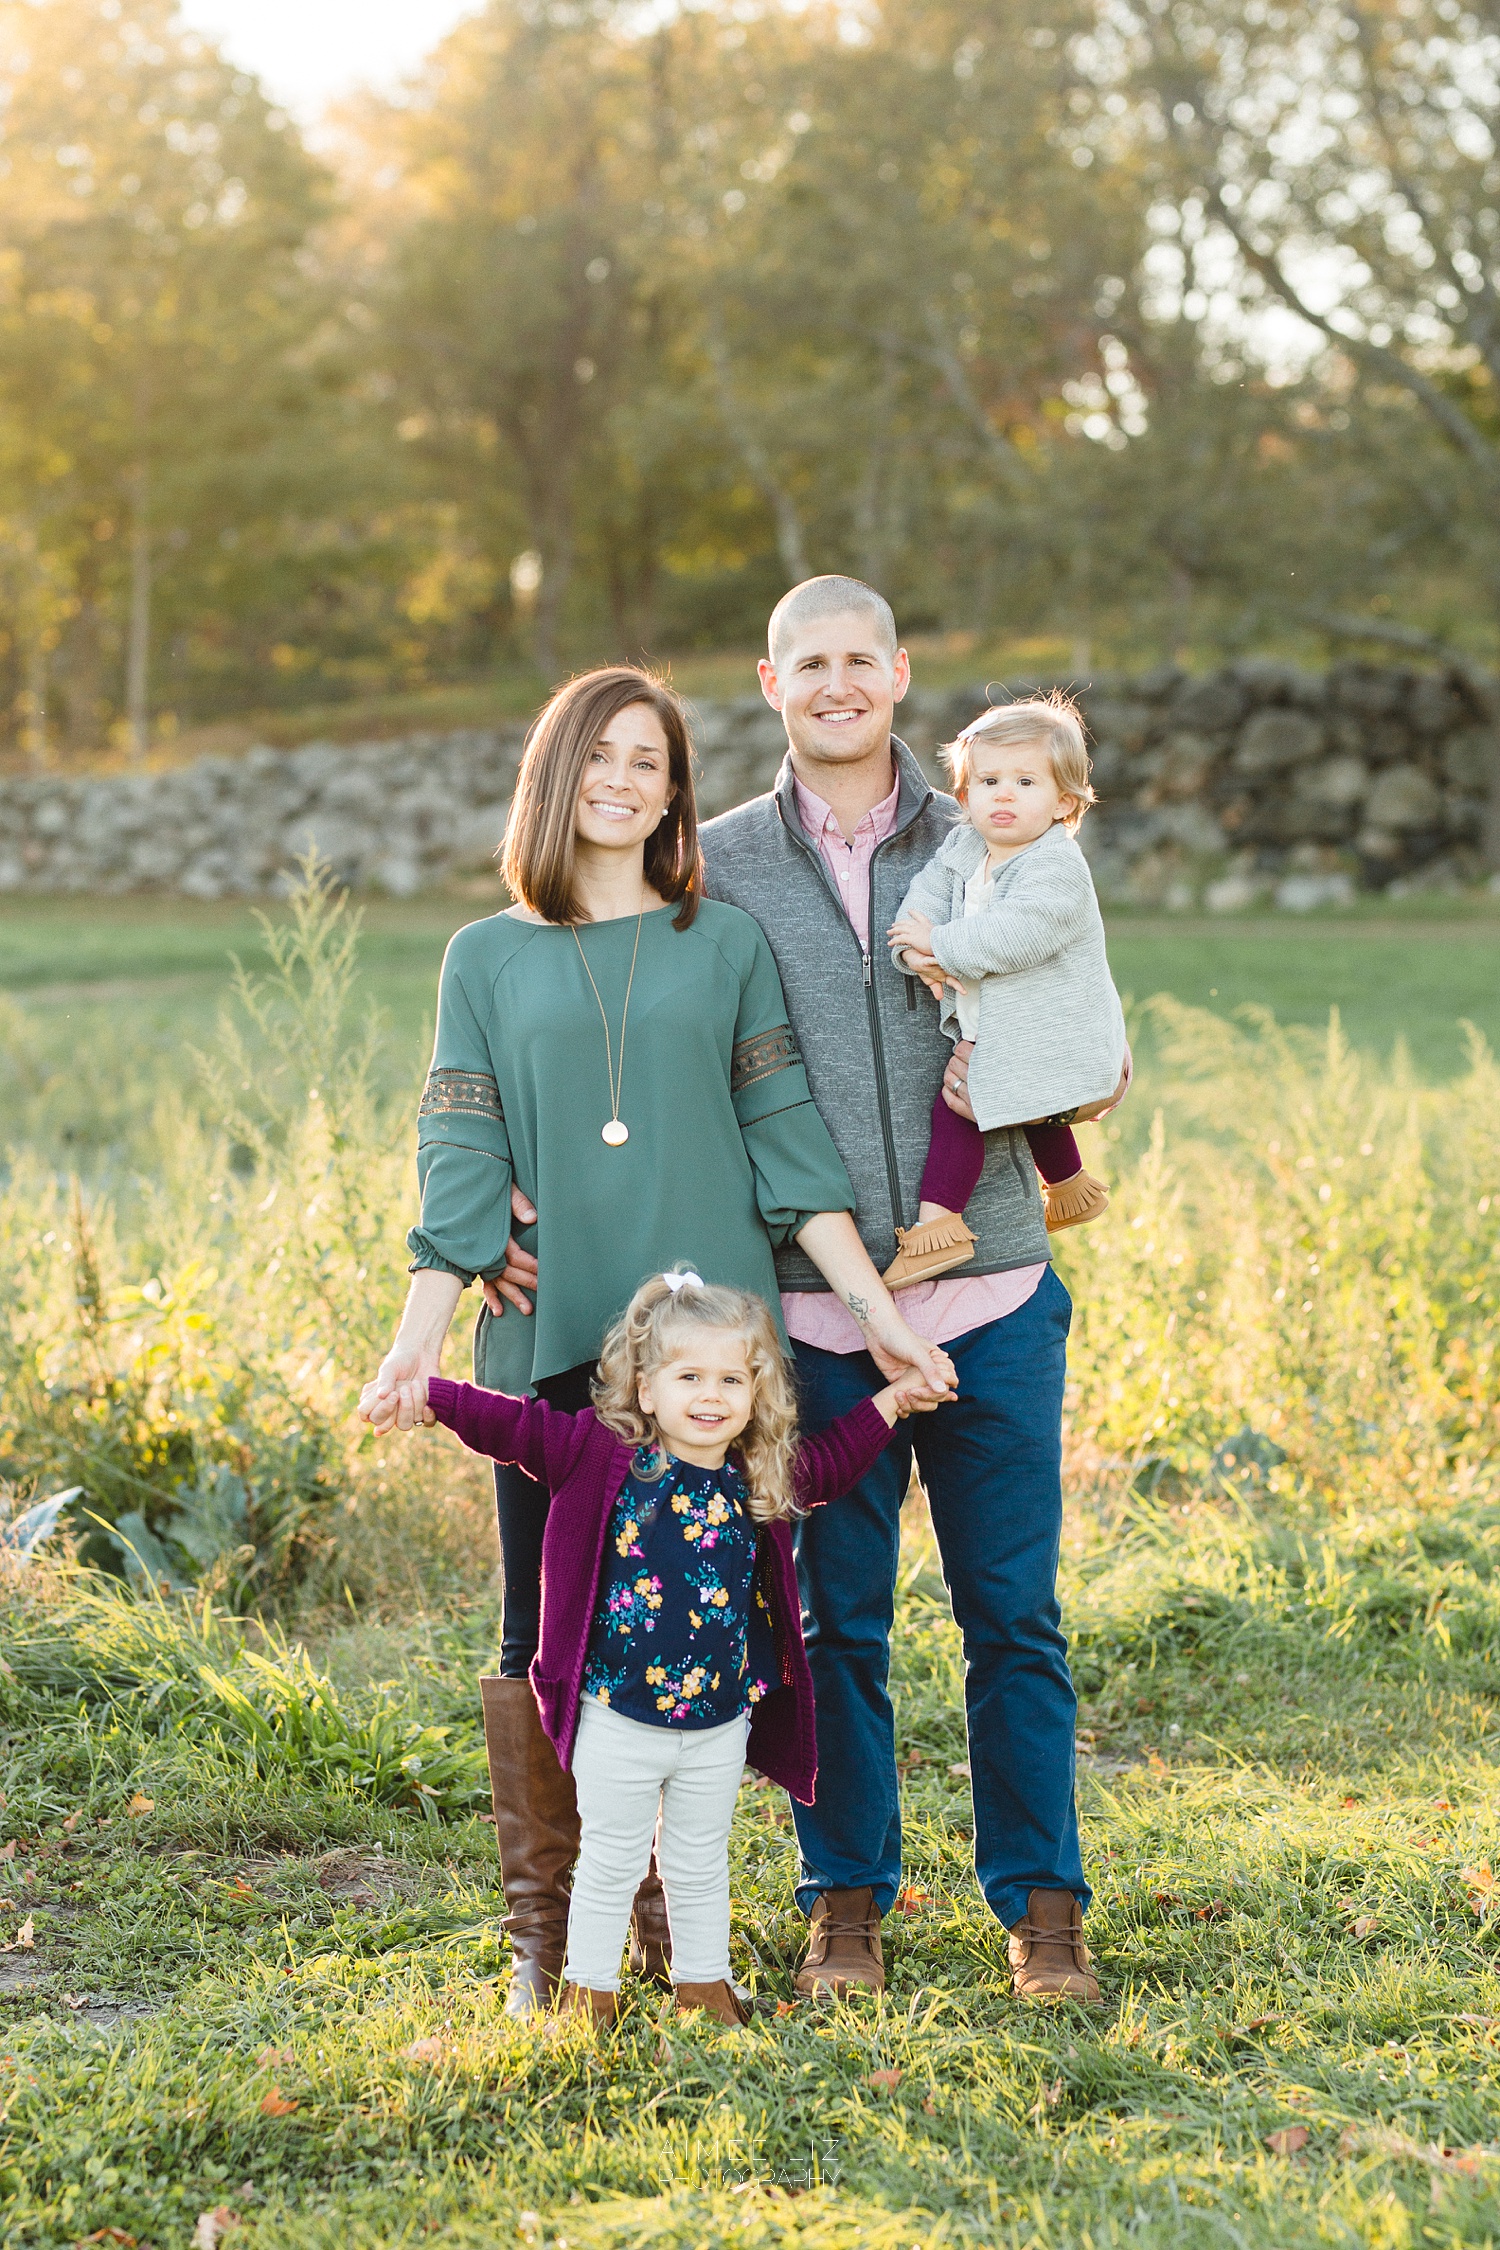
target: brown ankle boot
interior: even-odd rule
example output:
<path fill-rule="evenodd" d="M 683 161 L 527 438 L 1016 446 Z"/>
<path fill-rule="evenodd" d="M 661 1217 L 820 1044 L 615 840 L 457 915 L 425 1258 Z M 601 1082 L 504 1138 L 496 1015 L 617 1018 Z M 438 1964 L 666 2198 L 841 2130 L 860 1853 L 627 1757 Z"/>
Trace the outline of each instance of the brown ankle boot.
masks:
<path fill-rule="evenodd" d="M 1008 1950 L 1014 1992 L 1022 1998 L 1061 1994 L 1093 2006 L 1100 2002 L 1100 1989 L 1091 1969 L 1091 1958 L 1082 1938 L 1082 1912 L 1076 1896 L 1069 1891 L 1034 1889 L 1029 1893 L 1026 1917 L 1011 1929 Z"/>
<path fill-rule="evenodd" d="M 674 2003 L 673 2012 L 680 2015 L 700 2010 L 720 2024 L 733 2027 L 751 2022 L 751 2011 L 741 2000 L 732 1986 L 722 1979 L 711 1983 L 678 1983 L 673 1988 Z"/>
<path fill-rule="evenodd" d="M 850 1989 L 884 1990 L 885 1980 L 879 1914 L 874 1905 L 871 1886 L 849 1889 L 831 1889 L 819 1894 L 812 1907 L 808 1950 L 795 1978 L 795 1988 L 802 1997 L 844 1997 Z"/>
<path fill-rule="evenodd" d="M 670 1990 L 670 1932 L 665 1895 L 653 1850 L 649 1871 L 638 1888 L 632 1910 L 629 1960 L 632 1973 Z"/>
<path fill-rule="evenodd" d="M 612 1991 L 594 1990 L 570 1982 L 563 1984 L 556 2005 L 554 2021 L 582 2018 L 595 2027 L 610 2027 L 616 2023 L 618 2016 L 618 1995 Z"/>
<path fill-rule="evenodd" d="M 578 1851 L 580 1830 L 573 1779 L 562 1769 L 543 1729 L 529 1681 L 490 1675 L 480 1681 L 497 1842 L 514 1961 L 505 2014 L 519 2019 L 545 2011 L 556 1993 L 564 1961 L 571 1870 Z"/>
<path fill-rule="evenodd" d="M 1046 1229 L 1051 1232 L 1089 1223 L 1101 1216 L 1109 1206 L 1110 1198 L 1104 1184 L 1081 1168 L 1078 1173 L 1061 1182 L 1042 1184 Z"/>

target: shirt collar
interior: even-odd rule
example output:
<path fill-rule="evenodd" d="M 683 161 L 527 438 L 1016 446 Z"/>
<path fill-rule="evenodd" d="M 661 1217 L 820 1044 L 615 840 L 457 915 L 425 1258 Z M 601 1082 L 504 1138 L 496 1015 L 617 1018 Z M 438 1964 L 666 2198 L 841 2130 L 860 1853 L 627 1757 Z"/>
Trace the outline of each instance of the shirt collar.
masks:
<path fill-rule="evenodd" d="M 821 843 L 831 825 L 835 836 L 842 840 L 842 833 L 830 806 L 810 789 L 793 770 L 793 779 L 798 813 L 805 835 Z M 889 795 L 864 815 L 856 827 L 856 837 L 868 831 L 875 843 L 883 842 L 892 833 L 898 815 L 901 779 L 898 767 Z"/>

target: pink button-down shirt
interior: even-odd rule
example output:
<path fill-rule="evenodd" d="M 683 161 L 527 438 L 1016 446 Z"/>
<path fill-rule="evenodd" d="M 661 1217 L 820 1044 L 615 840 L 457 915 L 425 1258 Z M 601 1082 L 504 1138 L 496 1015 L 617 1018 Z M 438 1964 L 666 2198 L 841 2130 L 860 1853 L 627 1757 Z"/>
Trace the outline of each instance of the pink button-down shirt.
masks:
<path fill-rule="evenodd" d="M 1001 1273 L 913 1284 L 894 1293 L 903 1315 L 917 1335 L 941 1344 L 1012 1313 L 1031 1297 L 1047 1268 L 1043 1263 Z M 807 837 L 817 845 L 864 952 L 870 953 L 870 870 L 875 851 L 895 827 L 900 789 L 899 776 L 889 795 L 858 821 L 852 841 L 845 837 L 831 809 L 798 778 L 794 782 L 798 814 Z M 795 1340 L 838 1354 L 865 1350 L 865 1337 L 841 1299 L 831 1292 L 783 1292 L 781 1303 L 788 1334 Z M 884 931 L 875 934 L 875 942 L 885 943 Z"/>

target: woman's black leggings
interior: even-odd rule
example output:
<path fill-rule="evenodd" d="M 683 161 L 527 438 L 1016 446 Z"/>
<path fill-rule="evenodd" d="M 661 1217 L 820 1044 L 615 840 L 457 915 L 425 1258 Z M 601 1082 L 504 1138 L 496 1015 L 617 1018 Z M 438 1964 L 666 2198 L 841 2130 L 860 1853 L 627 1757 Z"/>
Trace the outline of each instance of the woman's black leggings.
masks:
<path fill-rule="evenodd" d="M 496 1463 L 494 1473 L 503 1587 L 501 1677 L 525 1677 L 537 1650 L 540 1626 L 542 1546 L 551 1494 L 518 1466 Z M 596 1363 L 587 1363 L 545 1378 L 535 1386 L 539 1398 L 560 1411 L 578 1413 L 588 1408 Z"/>

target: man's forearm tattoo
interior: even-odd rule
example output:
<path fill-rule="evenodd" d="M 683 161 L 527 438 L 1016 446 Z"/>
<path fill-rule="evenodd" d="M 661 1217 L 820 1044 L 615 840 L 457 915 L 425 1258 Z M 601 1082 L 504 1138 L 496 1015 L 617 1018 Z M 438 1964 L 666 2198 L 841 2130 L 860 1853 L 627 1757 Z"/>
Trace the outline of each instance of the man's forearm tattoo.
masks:
<path fill-rule="evenodd" d="M 847 1299 L 848 1306 L 856 1322 L 862 1326 L 868 1323 L 870 1312 L 870 1301 L 852 1292 Z"/>

